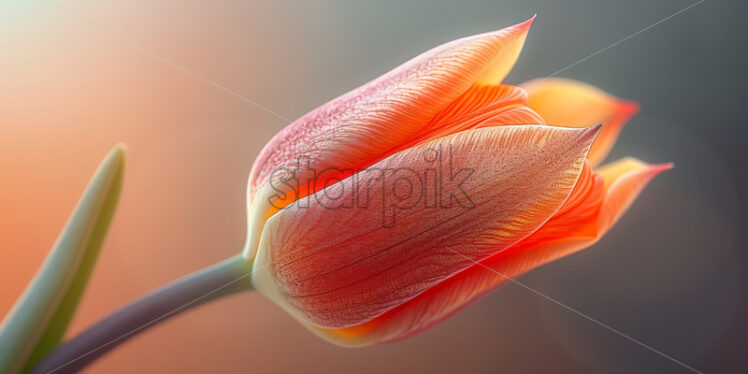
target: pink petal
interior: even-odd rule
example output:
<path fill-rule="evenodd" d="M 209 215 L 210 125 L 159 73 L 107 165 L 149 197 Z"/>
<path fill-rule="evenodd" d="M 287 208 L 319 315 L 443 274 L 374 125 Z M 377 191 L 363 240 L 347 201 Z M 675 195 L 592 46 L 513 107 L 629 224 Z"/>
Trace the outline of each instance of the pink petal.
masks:
<path fill-rule="evenodd" d="M 257 288 L 305 323 L 319 327 L 342 328 L 365 323 L 409 301 L 448 278 L 505 249 L 534 232 L 560 208 L 574 187 L 584 164 L 586 155 L 598 128 L 575 129 L 539 126 L 499 126 L 468 130 L 441 138 L 398 152 L 356 175 L 299 200 L 276 213 L 266 222 L 254 268 L 253 281 Z M 444 175 L 457 175 L 464 195 L 446 180 L 441 180 L 446 192 L 436 201 L 427 177 L 429 170 L 437 170 Z M 407 199 L 408 183 L 394 183 L 401 177 L 410 182 L 413 190 L 427 192 Z M 451 150 L 451 164 L 446 161 L 440 165 L 428 155 L 438 149 L 444 161 Z M 356 201 L 367 192 L 370 198 Z"/>
<path fill-rule="evenodd" d="M 410 301 L 369 322 L 343 329 L 312 329 L 318 334 L 341 345 L 365 345 L 381 343 L 405 338 L 427 329 L 448 318 L 505 283 L 532 269 L 588 247 L 600 239 L 625 212 L 645 186 L 659 173 L 670 168 L 670 164 L 650 165 L 634 159 L 628 158 L 604 166 L 598 173 L 591 173 L 589 167 L 585 168 L 574 191 L 562 208 L 536 232 L 506 250 L 486 259 L 437 285 Z"/>
<path fill-rule="evenodd" d="M 260 232 L 266 218 L 275 213 L 278 209 L 315 190 L 316 186 L 326 184 L 325 178 L 317 178 L 312 170 L 319 171 L 331 169 L 341 170 L 339 174 L 328 172 L 326 178 L 338 178 L 368 166 L 403 148 L 403 144 L 414 144 L 413 139 L 426 140 L 432 138 L 422 132 L 425 125 L 432 123 L 432 118 L 475 85 L 487 86 L 498 85 L 516 61 L 533 18 L 525 22 L 496 31 L 464 38 L 437 47 L 418 56 L 376 79 L 316 109 L 295 121 L 271 139 L 257 158 L 250 174 L 248 192 L 248 201 L 250 205 L 249 232 L 245 255 L 248 259 L 254 255 Z M 309 186 L 287 187 L 284 183 L 295 171 L 297 179 L 316 181 Z M 309 162 L 308 168 L 297 168 L 302 156 Z"/>

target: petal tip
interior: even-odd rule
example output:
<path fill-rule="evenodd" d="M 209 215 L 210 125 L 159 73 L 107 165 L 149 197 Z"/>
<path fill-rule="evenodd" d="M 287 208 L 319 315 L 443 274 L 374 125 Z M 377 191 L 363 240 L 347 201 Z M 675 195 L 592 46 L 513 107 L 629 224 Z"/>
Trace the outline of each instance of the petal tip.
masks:
<path fill-rule="evenodd" d="M 650 171 L 651 171 L 653 175 L 657 175 L 665 171 L 670 170 L 674 168 L 674 163 L 672 162 L 666 162 L 668 163 L 664 163 L 654 164 L 650 165 Z"/>
<path fill-rule="evenodd" d="M 584 138 L 587 139 L 594 140 L 594 139 L 600 131 L 603 126 L 602 124 L 597 124 L 595 125 L 583 128 L 584 130 Z"/>
<path fill-rule="evenodd" d="M 534 21 L 537 17 L 537 13 L 534 14 L 528 19 L 527 20 L 515 25 L 515 27 L 525 30 L 529 30 L 530 26 L 532 25 Z"/>
<path fill-rule="evenodd" d="M 640 106 L 638 102 L 629 100 L 619 99 L 618 103 L 619 107 L 622 112 L 629 113 L 632 115 L 638 113 L 640 109 Z"/>
<path fill-rule="evenodd" d="M 638 102 L 628 100 L 618 99 L 617 102 L 619 113 L 613 121 L 613 125 L 614 131 L 620 131 L 630 119 L 638 113 L 640 109 L 640 106 Z M 615 141 L 616 134 L 613 140 Z"/>
<path fill-rule="evenodd" d="M 537 14 L 534 15 L 526 20 L 519 23 L 514 24 L 510 26 L 496 30 L 490 33 L 502 33 L 506 32 L 510 30 L 515 31 L 519 31 L 522 35 L 526 35 L 534 21 L 537 17 Z"/>
<path fill-rule="evenodd" d="M 484 70 L 483 74 L 472 83 L 484 85 L 495 85 L 501 83 L 513 66 L 520 54 L 530 27 L 536 17 L 534 16 L 524 21 L 511 26 L 483 34 L 478 35 L 474 37 L 482 38 L 487 37 L 493 41 L 489 42 L 494 45 L 494 52 L 498 52 L 491 60 Z"/>
<path fill-rule="evenodd" d="M 619 113 L 618 117 L 617 124 L 622 127 L 630 118 L 637 114 L 640 110 L 640 106 L 638 102 L 629 100 L 621 99 L 617 99 L 615 105 L 617 106 Z"/>
<path fill-rule="evenodd" d="M 601 123 L 596 125 L 587 127 L 579 128 L 567 128 L 577 132 L 579 135 L 578 141 L 577 139 L 578 144 L 583 144 L 585 148 L 585 156 L 588 154 L 594 141 L 596 138 L 602 127 Z"/>

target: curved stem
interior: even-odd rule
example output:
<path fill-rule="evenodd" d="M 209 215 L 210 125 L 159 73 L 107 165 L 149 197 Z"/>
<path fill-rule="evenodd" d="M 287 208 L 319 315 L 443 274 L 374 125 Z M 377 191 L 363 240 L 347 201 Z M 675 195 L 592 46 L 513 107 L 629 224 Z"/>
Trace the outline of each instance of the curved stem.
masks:
<path fill-rule="evenodd" d="M 218 264 L 187 276 L 149 294 L 126 306 L 99 322 L 68 342 L 57 348 L 33 369 L 32 373 L 56 374 L 77 372 L 107 352 L 141 332 L 178 314 L 209 301 L 239 292 L 253 289 L 249 277 L 251 266 L 243 256 L 236 256 Z"/>

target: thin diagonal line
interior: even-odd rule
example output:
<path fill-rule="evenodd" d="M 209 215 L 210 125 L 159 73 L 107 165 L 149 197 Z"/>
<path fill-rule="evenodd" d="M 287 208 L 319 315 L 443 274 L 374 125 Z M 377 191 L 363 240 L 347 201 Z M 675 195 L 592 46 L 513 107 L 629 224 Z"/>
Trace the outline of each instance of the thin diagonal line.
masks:
<path fill-rule="evenodd" d="M 218 83 L 192 71 L 184 66 L 169 59 L 162 55 L 135 42 L 121 34 L 98 23 L 78 13 L 71 9 L 49 0 L 44 0 L 48 3 L 74 16 L 79 18 L 96 27 L 118 38 L 132 46 L 141 50 L 182 71 L 216 88 L 258 108 L 278 118 L 290 123 L 291 120 L 264 106 L 252 100 L 229 89 Z"/>
<path fill-rule="evenodd" d="M 490 267 L 482 263 L 475 261 L 469 257 L 451 248 L 445 247 L 447 249 L 465 258 L 474 264 L 482 267 L 496 274 L 501 276 L 515 284 L 520 286 L 578 315 L 639 345 L 655 353 L 676 363 L 685 368 L 697 373 L 702 374 L 702 372 L 638 340 L 618 330 L 611 327 L 606 324 L 583 313 L 525 284 L 509 276 L 505 275 Z"/>
<path fill-rule="evenodd" d="M 700 4 L 706 0 L 700 0 L 666 17 L 661 19 L 654 23 L 644 28 L 621 39 L 611 44 L 606 47 L 595 52 L 586 57 L 579 60 L 563 68 L 548 76 L 549 77 L 553 77 L 564 71 L 565 71 L 593 57 L 614 47 L 621 43 L 634 37 L 686 11 Z"/>

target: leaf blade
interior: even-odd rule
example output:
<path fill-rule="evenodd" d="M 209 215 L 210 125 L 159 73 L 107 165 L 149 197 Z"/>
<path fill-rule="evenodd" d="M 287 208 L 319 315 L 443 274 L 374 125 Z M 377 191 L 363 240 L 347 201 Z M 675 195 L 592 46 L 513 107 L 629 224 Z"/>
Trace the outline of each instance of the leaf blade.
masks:
<path fill-rule="evenodd" d="M 63 337 L 77 307 L 94 266 L 114 213 L 122 187 L 125 163 L 125 150 L 123 145 L 117 145 L 104 159 L 97 170 L 41 268 L 0 326 L 0 373 L 16 373 L 33 365 L 55 347 Z"/>

